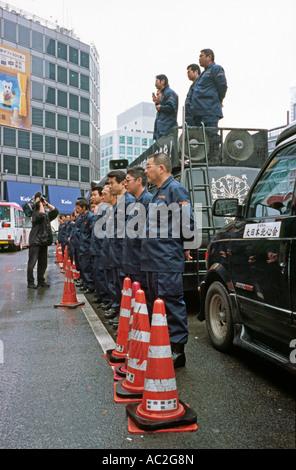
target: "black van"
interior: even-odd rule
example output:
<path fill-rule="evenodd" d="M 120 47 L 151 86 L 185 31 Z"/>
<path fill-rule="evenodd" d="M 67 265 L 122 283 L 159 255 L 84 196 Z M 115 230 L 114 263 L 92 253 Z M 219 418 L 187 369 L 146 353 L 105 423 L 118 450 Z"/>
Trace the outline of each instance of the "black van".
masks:
<path fill-rule="evenodd" d="M 237 199 L 218 199 L 214 202 L 213 211 L 215 216 L 225 217 L 225 223 L 230 222 L 219 230 L 209 244 L 207 255 L 207 276 L 200 286 L 201 298 L 201 309 L 198 319 L 206 321 L 209 336 L 214 347 L 221 351 L 226 351 L 234 344 L 250 350 L 267 358 L 295 373 L 296 369 L 296 193 L 295 185 L 296 169 L 296 125 L 292 125 L 284 130 L 278 137 L 275 149 L 255 180 L 243 204 L 239 205 Z"/>

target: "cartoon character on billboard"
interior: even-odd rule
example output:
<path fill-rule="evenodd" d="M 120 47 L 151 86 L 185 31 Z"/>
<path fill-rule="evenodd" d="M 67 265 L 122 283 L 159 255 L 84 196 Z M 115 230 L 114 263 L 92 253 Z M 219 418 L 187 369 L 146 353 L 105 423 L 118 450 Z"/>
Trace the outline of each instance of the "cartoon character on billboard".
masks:
<path fill-rule="evenodd" d="M 3 106 L 10 108 L 12 107 L 12 102 L 14 98 L 15 92 L 15 90 L 12 90 L 12 82 L 7 82 L 4 80 L 2 80 L 3 88 Z"/>

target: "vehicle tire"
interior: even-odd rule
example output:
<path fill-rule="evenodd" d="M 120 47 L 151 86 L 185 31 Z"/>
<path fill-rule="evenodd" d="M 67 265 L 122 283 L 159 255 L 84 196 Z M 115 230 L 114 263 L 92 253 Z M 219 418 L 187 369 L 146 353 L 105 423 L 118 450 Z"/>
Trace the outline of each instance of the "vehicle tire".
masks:
<path fill-rule="evenodd" d="M 225 287 L 221 283 L 216 281 L 209 288 L 206 295 L 205 304 L 205 315 L 207 328 L 210 339 L 215 349 L 224 352 L 232 348 L 234 334 L 233 329 L 233 325 L 231 305 L 229 295 Z"/>

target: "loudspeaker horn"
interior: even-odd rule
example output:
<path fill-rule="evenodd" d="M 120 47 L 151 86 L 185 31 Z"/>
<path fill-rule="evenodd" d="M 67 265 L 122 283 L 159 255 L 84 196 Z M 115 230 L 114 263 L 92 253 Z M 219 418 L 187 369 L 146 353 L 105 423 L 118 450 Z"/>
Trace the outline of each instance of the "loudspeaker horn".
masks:
<path fill-rule="evenodd" d="M 207 152 L 207 156 L 209 152 L 209 140 L 206 134 L 205 137 L 205 144 L 204 141 L 204 135 L 202 130 L 197 128 L 188 128 L 188 135 L 185 131 L 185 159 L 189 159 L 189 150 L 190 147 L 190 156 L 192 162 L 196 162 L 201 160 L 205 158 L 206 153 L 205 148 L 206 146 Z M 182 145 L 182 134 L 179 140 L 179 147 L 181 151 Z M 189 147 L 188 149 L 188 139 L 189 141 Z"/>
<path fill-rule="evenodd" d="M 224 143 L 224 151 L 226 155 L 237 161 L 244 161 L 248 159 L 252 154 L 254 150 L 254 142 L 252 136 L 247 131 L 243 130 L 232 130 L 226 137 Z"/>

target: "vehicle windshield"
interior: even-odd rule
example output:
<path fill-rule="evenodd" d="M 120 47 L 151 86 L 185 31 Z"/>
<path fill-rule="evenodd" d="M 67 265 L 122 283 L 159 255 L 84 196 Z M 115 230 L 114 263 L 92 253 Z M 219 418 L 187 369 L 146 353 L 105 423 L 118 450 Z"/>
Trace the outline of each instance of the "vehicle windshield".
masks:
<path fill-rule="evenodd" d="M 5 221 L 10 222 L 10 208 L 9 206 L 5 206 L 0 204 L 0 221 Z"/>
<path fill-rule="evenodd" d="M 247 217 L 258 217 L 275 216 L 291 214 L 292 205 L 296 173 L 296 144 L 281 150 L 274 158 L 261 176 L 253 190 L 250 198 Z"/>

